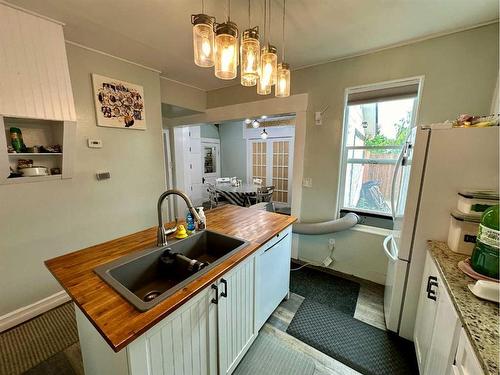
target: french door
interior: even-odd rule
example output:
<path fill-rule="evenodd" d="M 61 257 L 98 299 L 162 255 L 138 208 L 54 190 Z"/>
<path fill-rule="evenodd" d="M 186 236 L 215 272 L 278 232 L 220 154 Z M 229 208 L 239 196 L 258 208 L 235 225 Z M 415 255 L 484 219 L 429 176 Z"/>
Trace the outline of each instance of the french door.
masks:
<path fill-rule="evenodd" d="M 221 177 L 220 166 L 220 143 L 206 141 L 202 139 L 201 146 L 201 151 L 202 179 L 202 183 L 204 184 L 208 183 L 215 184 L 216 178 Z M 205 200 L 208 199 L 208 193 L 206 187 L 203 190 L 203 197 Z"/>
<path fill-rule="evenodd" d="M 291 203 L 291 184 L 293 172 L 293 138 L 288 137 L 284 138 L 274 138 L 265 140 L 259 139 L 248 139 L 247 173 L 250 183 L 254 177 L 262 180 L 262 186 L 275 186 L 273 197 L 273 202 L 287 203 Z"/>

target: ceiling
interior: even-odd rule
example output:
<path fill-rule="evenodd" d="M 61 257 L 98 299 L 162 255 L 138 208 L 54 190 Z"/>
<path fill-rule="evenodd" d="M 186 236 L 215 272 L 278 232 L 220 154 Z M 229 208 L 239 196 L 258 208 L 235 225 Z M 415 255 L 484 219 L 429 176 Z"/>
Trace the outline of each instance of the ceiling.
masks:
<path fill-rule="evenodd" d="M 499 12 L 497 0 L 306 0 L 287 0 L 287 37 L 286 59 L 294 69 L 364 52 L 436 34 L 454 31 L 498 19 Z M 201 11 L 201 0 L 8 0 L 14 4 L 66 23 L 65 30 L 66 39 L 160 70 L 163 76 L 207 90 L 238 84 L 238 80 L 224 81 L 214 78 L 213 69 L 195 67 L 193 60 L 190 15 Z M 272 5 L 271 42 L 281 48 L 281 0 L 270 0 Z M 231 0 L 231 17 L 242 29 L 248 26 L 248 2 L 244 0 Z M 226 0 L 205 0 L 207 14 L 216 16 L 220 23 L 224 18 Z M 252 0 L 252 26 L 259 23 L 262 29 L 263 0 Z"/>

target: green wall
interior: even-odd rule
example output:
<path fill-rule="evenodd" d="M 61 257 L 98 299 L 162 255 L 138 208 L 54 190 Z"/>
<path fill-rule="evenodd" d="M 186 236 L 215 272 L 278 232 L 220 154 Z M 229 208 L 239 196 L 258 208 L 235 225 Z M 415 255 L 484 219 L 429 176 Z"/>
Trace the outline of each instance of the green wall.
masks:
<path fill-rule="evenodd" d="M 475 29 L 383 51 L 299 70 L 292 72 L 292 94 L 308 93 L 310 113 L 307 120 L 304 168 L 304 176 L 312 178 L 313 188 L 303 188 L 303 197 L 301 218 L 305 220 L 320 220 L 333 217 L 336 210 L 337 187 L 338 183 L 344 95 L 345 89 L 349 87 L 421 75 L 425 75 L 422 99 L 418 119 L 418 123 L 432 123 L 455 118 L 461 113 L 489 113 L 492 96 L 498 73 L 498 23 Z M 208 92 L 207 103 L 209 108 L 264 99 L 255 93 L 255 87 L 247 88 L 239 85 Z M 329 104 L 329 109 L 325 114 L 322 126 L 314 126 L 313 112 L 323 108 Z"/>
<path fill-rule="evenodd" d="M 221 149 L 221 177 L 231 177 L 235 176 L 246 182 L 247 178 L 247 158 L 246 139 L 243 138 L 243 132 L 244 128 L 242 122 L 227 122 L 219 125 L 219 129 Z"/>
<path fill-rule="evenodd" d="M 200 130 L 201 138 L 205 138 L 220 139 L 219 130 L 214 124 L 203 124 L 200 126 Z"/>

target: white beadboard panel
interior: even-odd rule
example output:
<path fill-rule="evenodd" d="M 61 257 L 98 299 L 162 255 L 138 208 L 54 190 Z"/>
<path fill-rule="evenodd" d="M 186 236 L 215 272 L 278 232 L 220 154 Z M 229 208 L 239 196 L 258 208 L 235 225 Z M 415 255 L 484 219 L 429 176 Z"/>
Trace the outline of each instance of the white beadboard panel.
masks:
<path fill-rule="evenodd" d="M 6 116 L 17 117 L 75 121 L 76 117 L 62 26 L 31 14 L 10 7 L 4 4 L 0 4 L 0 113 Z"/>
<path fill-rule="evenodd" d="M 217 367 L 213 362 L 217 357 L 217 345 L 209 337 L 216 336 L 217 331 L 214 318 L 216 314 L 217 306 L 211 302 L 211 298 L 215 296 L 212 288 L 207 288 L 201 293 L 141 337 L 128 346 L 130 375 L 216 375 Z"/>
<path fill-rule="evenodd" d="M 220 374 L 231 374 L 252 343 L 256 336 L 254 328 L 254 257 L 252 257 L 227 274 L 223 279 L 227 281 L 227 297 L 220 297 L 219 301 L 218 310 L 219 346 L 219 356 Z M 224 284 L 220 281 L 219 286 L 220 293 L 224 292 Z"/>

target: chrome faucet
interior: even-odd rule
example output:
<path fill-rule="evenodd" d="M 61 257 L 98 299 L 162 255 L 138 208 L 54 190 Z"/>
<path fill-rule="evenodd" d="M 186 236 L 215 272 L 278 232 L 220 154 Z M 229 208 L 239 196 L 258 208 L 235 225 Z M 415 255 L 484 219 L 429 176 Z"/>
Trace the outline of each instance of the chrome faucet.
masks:
<path fill-rule="evenodd" d="M 180 196 L 185 202 L 194 219 L 199 225 L 202 221 L 195 209 L 189 197 L 183 192 L 179 190 L 175 189 L 169 189 L 160 195 L 157 205 L 158 218 L 157 241 L 157 246 L 162 247 L 167 245 L 167 236 L 173 233 L 177 230 L 177 226 L 171 228 L 165 229 L 163 224 L 162 211 L 162 204 L 166 197 L 173 194 Z"/>

